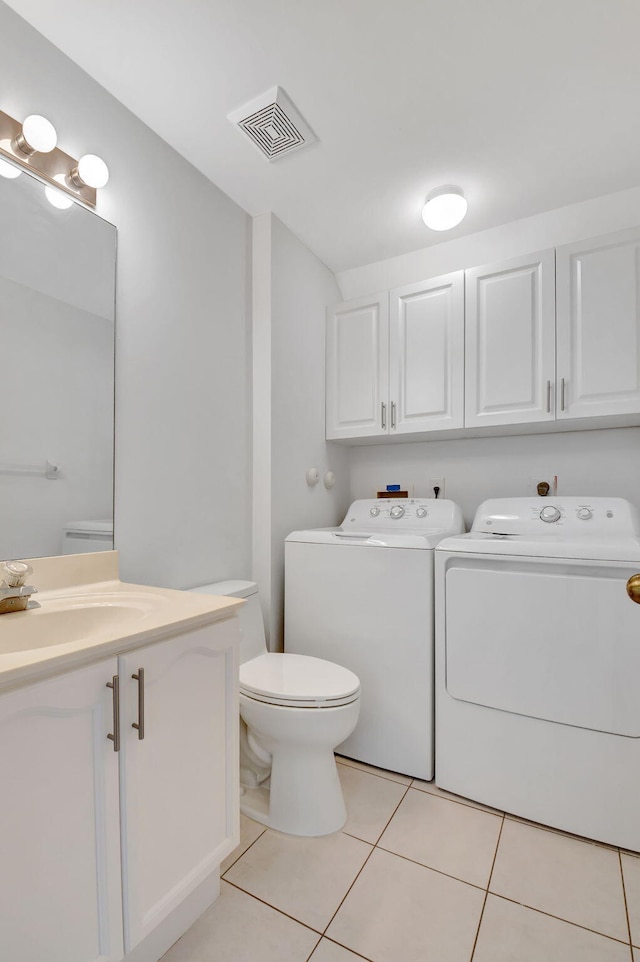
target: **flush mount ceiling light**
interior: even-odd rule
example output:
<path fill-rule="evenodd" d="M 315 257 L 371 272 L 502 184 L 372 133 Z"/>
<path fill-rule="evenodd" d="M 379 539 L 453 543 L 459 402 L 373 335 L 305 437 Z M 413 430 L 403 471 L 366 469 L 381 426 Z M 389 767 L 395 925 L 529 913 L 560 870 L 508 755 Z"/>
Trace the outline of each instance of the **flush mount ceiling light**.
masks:
<path fill-rule="evenodd" d="M 426 226 L 433 230 L 440 231 L 448 230 L 458 225 L 466 215 L 468 205 L 461 188 L 453 185 L 447 185 L 432 190 L 428 195 L 422 211 L 422 218 Z"/>
<path fill-rule="evenodd" d="M 47 196 L 51 203 L 63 209 L 69 205 L 71 197 L 92 207 L 96 206 L 97 190 L 105 186 L 109 178 L 109 171 L 104 161 L 94 154 L 86 154 L 78 161 L 57 147 L 57 135 L 54 127 L 46 118 L 35 114 L 28 116 L 23 124 L 0 110 L 0 158 L 4 155 L 16 164 L 31 171 L 51 186 Z M 16 177 L 21 170 L 0 160 L 0 175 L 7 177 Z"/>

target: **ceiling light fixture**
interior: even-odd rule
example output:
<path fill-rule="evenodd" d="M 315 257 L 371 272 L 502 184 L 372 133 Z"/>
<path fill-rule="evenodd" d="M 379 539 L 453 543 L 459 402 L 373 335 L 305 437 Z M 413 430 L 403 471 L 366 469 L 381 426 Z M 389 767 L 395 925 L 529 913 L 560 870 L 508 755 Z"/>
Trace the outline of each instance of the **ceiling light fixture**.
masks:
<path fill-rule="evenodd" d="M 50 153 L 57 146 L 57 134 L 55 128 L 51 122 L 42 116 L 34 114 L 27 117 L 22 125 L 21 130 L 14 140 L 14 145 L 21 151 L 28 156 L 38 153 Z"/>
<path fill-rule="evenodd" d="M 47 196 L 54 205 L 63 208 L 69 206 L 69 197 L 92 207 L 96 206 L 98 189 L 105 186 L 109 179 L 109 173 L 106 163 L 94 154 L 85 154 L 78 160 L 61 150 L 57 145 L 57 134 L 51 122 L 40 115 L 32 114 L 22 123 L 0 110 L 0 176 L 17 177 L 21 169 L 27 169 L 51 186 Z M 6 164 L 1 157 L 5 157 L 12 163 Z M 67 200 L 63 206 L 62 199 Z"/>
<path fill-rule="evenodd" d="M 466 215 L 468 205 L 461 188 L 453 185 L 447 185 L 432 190 L 428 195 L 422 211 L 422 218 L 426 226 L 433 230 L 440 231 L 448 230 L 458 225 Z"/>

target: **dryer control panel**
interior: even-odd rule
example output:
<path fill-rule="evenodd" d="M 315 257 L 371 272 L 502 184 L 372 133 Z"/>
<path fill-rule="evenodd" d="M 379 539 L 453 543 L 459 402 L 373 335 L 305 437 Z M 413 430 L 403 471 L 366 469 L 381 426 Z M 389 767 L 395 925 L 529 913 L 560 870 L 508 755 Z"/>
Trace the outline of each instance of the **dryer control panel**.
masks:
<path fill-rule="evenodd" d="M 356 530 L 365 528 L 370 531 L 383 530 L 387 531 L 392 527 L 399 532 L 406 529 L 418 530 L 449 529 L 462 529 L 460 508 L 455 502 L 445 499 L 411 498 L 385 499 L 366 499 L 354 501 L 349 508 L 342 525 L 344 529 L 352 528 Z"/>
<path fill-rule="evenodd" d="M 640 532 L 640 522 L 636 508 L 626 500 L 618 498 L 606 498 L 554 497 L 551 502 L 544 498 L 522 498 L 487 500 L 478 507 L 471 531 L 495 535 L 531 537 L 545 536 L 565 539 L 587 537 L 592 540 L 613 540 L 622 537 L 637 536 Z"/>

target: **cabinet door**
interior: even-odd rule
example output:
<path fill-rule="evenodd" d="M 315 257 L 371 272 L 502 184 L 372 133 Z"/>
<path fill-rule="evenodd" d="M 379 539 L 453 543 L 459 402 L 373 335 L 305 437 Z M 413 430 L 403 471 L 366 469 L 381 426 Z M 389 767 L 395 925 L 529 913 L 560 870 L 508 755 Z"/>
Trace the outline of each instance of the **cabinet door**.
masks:
<path fill-rule="evenodd" d="M 633 413 L 640 413 L 640 230 L 636 229 L 557 248 L 557 329 L 558 419 Z"/>
<path fill-rule="evenodd" d="M 390 432 L 394 434 L 461 428 L 464 419 L 464 276 L 462 271 L 393 290 L 390 294 Z"/>
<path fill-rule="evenodd" d="M 122 849 L 126 951 L 130 950 L 143 938 L 216 868 L 238 842 L 239 799 L 238 738 L 238 622 L 236 617 L 121 656 L 119 660 L 122 699 L 121 802 L 123 817 Z M 138 724 L 139 682 L 131 676 L 144 669 L 144 740 L 131 725 Z"/>
<path fill-rule="evenodd" d="M 541 422 L 554 419 L 553 386 L 555 375 L 555 308 L 554 253 L 552 249 L 498 264 L 466 271 L 466 348 L 465 425 L 472 426 Z"/>
<path fill-rule="evenodd" d="M 389 422 L 388 395 L 389 333 L 388 298 L 387 293 L 344 303 L 328 311 L 326 336 L 326 439 L 352 438 L 387 435 Z"/>
<path fill-rule="evenodd" d="M 106 735 L 112 730 L 112 693 L 106 686 L 116 672 L 115 659 L 0 696 L 0 959 L 16 962 L 115 962 L 123 957 L 118 780 L 118 757 Z"/>

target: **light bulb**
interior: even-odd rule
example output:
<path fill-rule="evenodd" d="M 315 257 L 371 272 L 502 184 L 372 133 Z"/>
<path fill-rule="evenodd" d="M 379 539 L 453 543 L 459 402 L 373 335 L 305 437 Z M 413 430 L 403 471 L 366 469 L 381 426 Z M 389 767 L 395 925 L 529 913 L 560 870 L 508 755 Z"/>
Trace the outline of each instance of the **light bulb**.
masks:
<path fill-rule="evenodd" d="M 449 185 L 432 190 L 428 196 L 422 212 L 422 218 L 426 226 L 433 230 L 440 231 L 451 229 L 459 224 L 466 215 L 468 205 L 461 188 Z"/>
<path fill-rule="evenodd" d="M 57 145 L 57 133 L 50 121 L 39 115 L 30 115 L 24 120 L 21 133 L 15 138 L 15 144 L 23 153 L 30 155 L 37 152 L 44 153 L 50 153 Z"/>
<path fill-rule="evenodd" d="M 50 204 L 54 207 L 61 210 L 65 210 L 69 208 L 74 204 L 74 200 L 62 191 L 52 187 L 45 186 L 45 195 Z M 53 178 L 61 183 L 65 182 L 61 174 Z"/>
<path fill-rule="evenodd" d="M 0 159 L 0 176 L 4 177 L 8 179 L 14 179 L 20 176 L 22 172 L 19 168 Z"/>
<path fill-rule="evenodd" d="M 98 155 L 88 154 L 81 157 L 77 165 L 70 173 L 70 178 L 73 184 L 78 187 L 86 186 L 97 189 L 104 187 L 107 183 L 109 179 L 109 171 L 105 162 Z"/>

